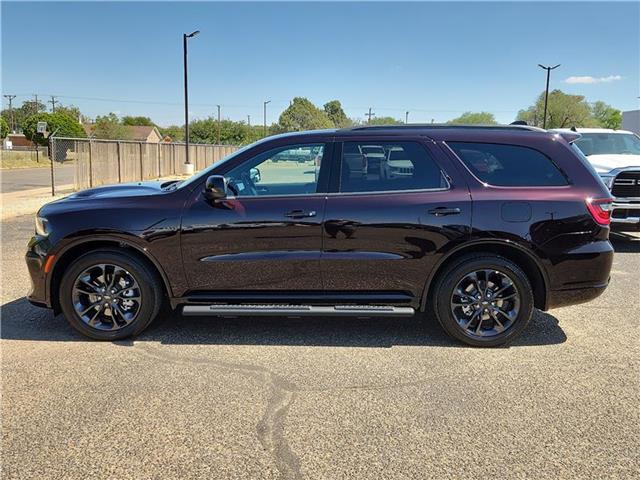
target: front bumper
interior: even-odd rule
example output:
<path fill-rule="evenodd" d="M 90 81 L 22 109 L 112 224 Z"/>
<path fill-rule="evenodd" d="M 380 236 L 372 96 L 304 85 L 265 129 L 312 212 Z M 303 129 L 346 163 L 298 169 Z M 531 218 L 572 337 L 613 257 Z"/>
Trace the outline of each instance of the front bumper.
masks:
<path fill-rule="evenodd" d="M 636 231 L 640 230 L 640 199 L 631 199 L 615 198 L 612 206 L 611 219 L 611 229 L 618 231 Z"/>
<path fill-rule="evenodd" d="M 36 235 L 30 240 L 25 258 L 30 279 L 31 285 L 31 289 L 27 296 L 27 300 L 34 305 L 42 307 L 51 308 L 51 302 L 47 290 L 47 275 L 45 272 L 45 265 L 49 250 L 49 243 L 46 238 Z"/>

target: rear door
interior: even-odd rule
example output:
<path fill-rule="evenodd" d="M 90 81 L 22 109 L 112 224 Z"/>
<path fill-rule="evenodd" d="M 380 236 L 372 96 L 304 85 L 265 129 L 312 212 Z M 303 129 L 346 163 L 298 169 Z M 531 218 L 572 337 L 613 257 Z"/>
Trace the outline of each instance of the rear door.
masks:
<path fill-rule="evenodd" d="M 349 292 L 362 297 L 371 296 L 371 301 L 390 297 L 418 308 L 427 277 L 440 257 L 446 252 L 469 237 L 471 218 L 470 195 L 466 184 L 448 158 L 430 140 L 423 137 L 410 138 L 369 137 L 350 138 L 337 143 L 332 179 L 325 210 L 321 264 L 325 289 L 329 293 Z M 369 162 L 366 156 L 372 152 L 376 155 L 376 162 Z"/>

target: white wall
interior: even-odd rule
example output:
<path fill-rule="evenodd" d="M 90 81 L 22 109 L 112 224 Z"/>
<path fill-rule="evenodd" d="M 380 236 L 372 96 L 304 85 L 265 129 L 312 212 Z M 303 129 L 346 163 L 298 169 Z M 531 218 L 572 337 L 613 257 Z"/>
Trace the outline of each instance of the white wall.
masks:
<path fill-rule="evenodd" d="M 630 111 L 623 112 L 622 130 L 628 130 L 640 135 L 640 110 L 634 110 Z"/>

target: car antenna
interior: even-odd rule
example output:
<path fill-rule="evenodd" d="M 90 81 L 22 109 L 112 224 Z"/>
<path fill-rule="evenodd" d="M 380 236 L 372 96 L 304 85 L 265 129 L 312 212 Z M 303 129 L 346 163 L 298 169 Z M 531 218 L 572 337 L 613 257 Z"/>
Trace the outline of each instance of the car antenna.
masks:
<path fill-rule="evenodd" d="M 577 132 L 577 130 L 575 126 L 576 125 L 572 126 L 570 130 L 574 132 Z"/>

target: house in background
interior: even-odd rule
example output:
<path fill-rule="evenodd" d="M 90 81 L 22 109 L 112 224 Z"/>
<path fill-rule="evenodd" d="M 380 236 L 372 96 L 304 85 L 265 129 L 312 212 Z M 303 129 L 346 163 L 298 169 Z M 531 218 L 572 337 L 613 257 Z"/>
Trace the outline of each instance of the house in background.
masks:
<path fill-rule="evenodd" d="M 159 143 L 164 139 L 156 126 L 130 126 L 128 125 L 123 127 L 128 130 L 127 138 L 122 140 L 138 141 L 140 142 Z M 95 125 L 86 123 L 82 125 L 88 137 L 91 136 Z"/>
<path fill-rule="evenodd" d="M 631 131 L 639 135 L 640 135 L 640 110 L 634 110 L 630 111 L 623 112 L 622 129 L 625 130 Z"/>
<path fill-rule="evenodd" d="M 129 126 L 126 128 L 130 129 L 132 138 L 133 140 L 154 143 L 159 143 L 163 138 L 156 126 Z"/>

